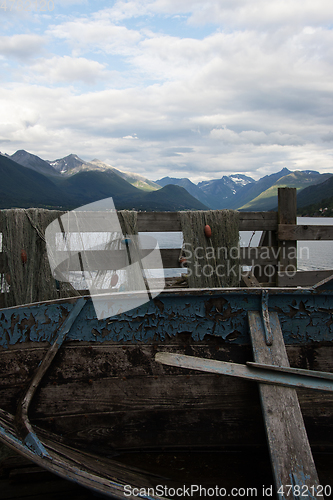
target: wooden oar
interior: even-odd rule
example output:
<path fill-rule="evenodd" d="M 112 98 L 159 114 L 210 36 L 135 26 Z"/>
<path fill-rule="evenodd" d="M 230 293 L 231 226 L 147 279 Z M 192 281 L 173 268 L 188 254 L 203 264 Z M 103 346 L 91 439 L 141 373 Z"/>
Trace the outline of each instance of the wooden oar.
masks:
<path fill-rule="evenodd" d="M 160 352 L 155 355 L 155 361 L 167 365 L 196 370 L 220 374 L 237 377 L 263 383 L 281 385 L 288 387 L 308 388 L 316 390 L 327 391 L 333 392 L 333 373 L 315 371 L 303 369 L 276 366 L 249 362 L 245 365 L 178 354 L 164 352 Z"/>
<path fill-rule="evenodd" d="M 31 449 L 36 454 L 43 457 L 48 457 L 48 454 L 45 448 L 38 438 L 33 430 L 28 417 L 28 408 L 39 384 L 52 362 L 70 330 L 76 318 L 78 317 L 86 302 L 86 298 L 80 297 L 76 302 L 73 308 L 62 325 L 58 330 L 51 346 L 48 350 L 44 358 L 41 362 L 31 381 L 25 394 L 19 402 L 15 418 L 15 424 L 24 440 L 23 443 Z"/>

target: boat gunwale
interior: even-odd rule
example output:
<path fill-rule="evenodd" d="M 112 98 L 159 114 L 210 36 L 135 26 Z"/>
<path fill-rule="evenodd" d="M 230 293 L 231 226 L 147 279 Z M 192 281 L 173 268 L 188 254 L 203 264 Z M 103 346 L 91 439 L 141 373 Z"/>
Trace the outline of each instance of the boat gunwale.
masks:
<path fill-rule="evenodd" d="M 150 300 L 155 300 L 161 295 L 165 297 L 174 297 L 188 295 L 193 296 L 232 295 L 262 295 L 263 291 L 268 292 L 268 295 L 278 295 L 282 294 L 289 295 L 333 295 L 333 290 L 317 290 L 312 287 L 302 288 L 304 287 L 252 287 L 248 288 L 244 287 L 234 287 L 232 288 L 183 288 L 165 289 Z M 125 292 L 104 293 L 93 295 L 81 295 L 55 299 L 47 300 L 24 304 L 1 308 L 0 311 L 14 310 L 47 304 L 48 305 L 53 305 L 65 303 L 75 303 L 78 299 L 83 298 L 87 301 L 94 297 L 98 298 L 117 297 L 128 297 L 147 295 L 147 291 L 136 291 L 131 293 Z"/>

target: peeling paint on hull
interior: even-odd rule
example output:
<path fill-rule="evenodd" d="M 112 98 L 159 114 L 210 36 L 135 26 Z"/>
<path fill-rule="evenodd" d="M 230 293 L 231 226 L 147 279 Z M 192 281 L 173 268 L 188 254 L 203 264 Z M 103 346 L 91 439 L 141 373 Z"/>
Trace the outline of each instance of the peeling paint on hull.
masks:
<path fill-rule="evenodd" d="M 162 341 L 183 332 L 190 331 L 193 342 L 200 341 L 207 335 L 212 335 L 237 344 L 250 344 L 247 320 L 247 311 L 260 310 L 261 304 L 261 294 L 255 288 L 245 290 L 225 290 L 220 292 L 204 291 L 199 295 L 188 291 L 172 293 L 163 293 L 158 298 L 130 311 L 105 320 L 97 320 L 91 301 L 88 297 L 86 307 L 77 319 L 68 339 L 74 341 L 97 342 L 113 341 L 118 342 L 150 342 L 154 340 Z M 331 341 L 333 337 L 333 292 L 319 293 L 306 290 L 287 290 L 277 293 L 273 289 L 269 295 L 269 310 L 277 312 L 281 323 L 286 344 Z M 0 310 L 0 346 L 6 348 L 10 345 L 27 342 L 51 342 L 55 331 L 63 322 L 74 306 L 75 300 L 71 299 L 12 308 Z"/>
<path fill-rule="evenodd" d="M 67 445 L 74 452 L 98 453 L 100 457 L 142 451 L 217 450 L 247 446 L 265 446 L 265 433 L 256 383 L 209 373 L 195 373 L 180 368 L 164 366 L 154 361 L 157 351 L 172 352 L 241 364 L 253 360 L 248 321 L 248 311 L 261 311 L 261 289 L 186 290 L 166 291 L 154 300 L 128 312 L 103 320 L 97 321 L 90 297 L 85 298 L 86 302 L 32 400 L 29 417 L 37 435 L 50 453 L 45 441 L 52 435 L 53 446 Z M 17 403 L 29 381 L 56 337 L 57 332 L 75 306 L 77 299 L 62 300 L 0 310 L 0 394 L 2 410 L 0 417 L 5 422 L 8 415 L 15 415 Z M 333 292 L 319 292 L 297 289 L 271 289 L 268 298 L 268 311 L 278 313 L 291 366 L 333 372 Z M 302 390 L 298 393 L 310 441 L 313 446 L 333 450 L 333 395 L 312 392 Z M 111 487 L 120 492 L 119 484 Z M 105 492 L 105 485 L 96 491 Z M 76 480 L 76 472 L 69 478 Z"/>

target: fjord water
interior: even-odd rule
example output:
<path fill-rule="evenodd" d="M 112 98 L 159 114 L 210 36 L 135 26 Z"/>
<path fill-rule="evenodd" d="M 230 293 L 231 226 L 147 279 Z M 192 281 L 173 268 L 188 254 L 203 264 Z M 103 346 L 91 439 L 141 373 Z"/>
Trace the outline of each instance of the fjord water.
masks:
<path fill-rule="evenodd" d="M 298 255 L 298 270 L 308 270 L 333 269 L 333 241 L 301 241 L 297 243 Z M 158 241 L 160 248 L 179 248 L 182 244 L 182 232 L 171 232 L 169 233 L 151 233 Z M 254 232 L 250 231 L 240 231 L 240 246 L 249 246 L 254 247 L 258 246 L 262 232 L 258 231 Z M 325 217 L 297 217 L 297 225 L 333 225 L 333 218 Z"/>
<path fill-rule="evenodd" d="M 333 241 L 302 241 L 297 243 L 298 253 L 298 270 L 333 269 Z M 333 225 L 333 218 L 325 217 L 320 217 L 316 218 L 312 217 L 300 217 L 296 220 L 298 225 Z"/>

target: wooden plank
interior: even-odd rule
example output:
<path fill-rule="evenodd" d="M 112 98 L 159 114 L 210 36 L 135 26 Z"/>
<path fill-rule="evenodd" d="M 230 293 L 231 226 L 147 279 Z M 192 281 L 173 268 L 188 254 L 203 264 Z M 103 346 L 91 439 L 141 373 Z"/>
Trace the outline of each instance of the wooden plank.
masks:
<path fill-rule="evenodd" d="M 181 231 L 180 217 L 178 212 L 138 212 L 137 216 L 138 232 L 170 232 Z M 239 215 L 240 230 L 244 231 L 245 230 L 269 230 L 273 231 L 277 229 L 277 212 L 240 212 Z M 89 212 L 89 219 L 92 223 L 89 226 L 89 232 L 101 232 L 101 228 L 94 222 L 105 217 L 105 212 Z M 77 219 L 86 221 L 87 217 L 86 212 L 78 212 Z M 72 230 L 76 229 L 76 225 L 74 225 Z"/>
<path fill-rule="evenodd" d="M 205 372 L 231 376 L 273 385 L 280 385 L 285 387 L 308 388 L 315 390 L 333 392 L 333 374 L 321 371 L 315 372 L 305 369 L 287 367 L 253 362 L 249 362 L 242 364 L 230 362 L 220 361 L 212 359 L 167 352 L 158 352 L 155 356 L 155 361 L 167 365 Z"/>
<path fill-rule="evenodd" d="M 181 231 L 180 219 L 177 212 L 138 212 L 138 232 L 150 232 Z M 277 212 L 239 212 L 239 226 L 241 231 L 248 230 L 277 230 Z"/>
<path fill-rule="evenodd" d="M 260 279 L 262 283 L 266 283 L 273 282 L 273 286 L 276 286 L 277 278 L 277 262 L 272 263 L 270 264 L 274 265 L 274 269 L 270 268 L 270 272 L 265 274 L 261 268 L 256 266 L 254 269 L 254 276 L 259 279 Z M 259 247 L 273 247 L 277 259 L 278 253 L 278 242 L 276 234 L 276 230 L 274 231 L 263 231 L 259 243 Z"/>
<path fill-rule="evenodd" d="M 127 258 L 124 251 L 114 251 L 93 250 L 81 252 L 82 261 L 84 269 L 89 269 L 93 271 L 100 271 L 121 269 L 127 265 Z M 277 265 L 277 248 L 261 247 L 240 247 L 240 259 L 241 265 L 248 266 L 259 265 L 263 266 L 268 265 Z M 173 248 L 160 250 L 163 266 L 165 268 L 177 268 L 181 267 L 179 261 L 180 248 Z M 69 253 L 70 261 L 64 261 L 59 267 L 59 272 L 72 271 L 81 271 L 81 265 L 77 251 Z M 148 269 L 160 268 L 159 259 L 157 260 L 152 257 L 145 263 Z M 150 254 L 152 250 L 146 249 L 142 249 L 142 259 Z"/>
<path fill-rule="evenodd" d="M 56 354 L 60 348 L 66 336 L 70 330 L 76 318 L 77 318 L 87 301 L 83 298 L 78 299 L 78 300 L 60 328 L 53 343 L 46 354 L 34 375 L 25 394 L 19 401 L 16 413 L 16 423 L 25 439 L 29 436 L 30 447 L 32 445 L 35 453 L 43 457 L 48 457 L 46 449 L 40 442 L 38 438 L 35 434 L 31 426 L 28 416 L 28 408 L 39 384 L 52 362 Z"/>
<path fill-rule="evenodd" d="M 181 231 L 180 218 L 178 212 L 138 212 L 138 216 L 137 225 L 139 232 L 160 232 L 169 231 L 173 232 L 177 231 Z"/>
<path fill-rule="evenodd" d="M 277 231 L 277 212 L 240 212 L 239 217 L 239 230 L 242 231 Z"/>
<path fill-rule="evenodd" d="M 240 247 L 240 260 L 242 265 L 277 265 L 278 249 L 273 247 Z"/>
<path fill-rule="evenodd" d="M 0 252 L 0 273 L 5 271 L 6 263 L 6 255 L 2 252 Z"/>
<path fill-rule="evenodd" d="M 243 274 L 242 275 L 242 279 L 247 287 L 259 287 L 261 286 L 259 282 L 251 271 L 248 272 Z"/>
<path fill-rule="evenodd" d="M 316 283 L 316 284 L 312 287 L 318 291 L 322 291 L 331 290 L 333 289 L 333 271 L 332 269 L 332 274 L 328 277 L 323 279 Z"/>
<path fill-rule="evenodd" d="M 179 214 L 176 212 L 138 212 L 138 232 L 170 232 L 181 231 Z M 259 230 L 275 231 L 277 228 L 277 212 L 240 212 L 240 231 L 248 230 L 249 231 Z M 177 262 L 175 262 L 178 258 L 177 251 L 171 251 L 167 250 L 161 250 L 164 267 L 179 267 Z M 104 212 L 97 212 L 95 213 L 89 213 L 89 219 L 91 219 L 91 223 L 85 232 L 103 232 L 94 221 L 106 216 Z M 96 260 L 96 267 L 92 267 L 97 270 L 104 270 L 104 265 L 101 265 L 101 259 L 103 262 L 103 257 L 102 253 L 85 252 L 89 257 L 89 261 Z M 255 250 L 251 249 L 252 254 L 242 257 L 242 265 L 251 265 L 253 251 Z M 0 251 L 0 273 L 5 271 L 5 255 Z M 70 270 L 81 270 L 78 262 L 71 265 Z M 86 212 L 78 212 L 78 219 L 86 218 Z M 272 259 L 270 257 L 268 262 L 264 263 L 271 263 Z M 117 268 L 123 267 L 120 263 Z M 75 223 L 72 229 L 76 229 Z"/>
<path fill-rule="evenodd" d="M 83 268 L 93 270 L 114 270 L 124 268 L 127 264 L 127 254 L 123 251 L 109 251 L 97 250 L 95 251 L 87 251 L 81 253 Z M 241 264 L 250 266 L 255 264 L 260 265 L 277 265 L 277 248 L 261 247 L 241 247 L 239 252 Z M 164 268 L 177 268 L 181 267 L 179 262 L 180 248 L 172 248 L 168 249 L 161 249 L 160 252 Z M 64 261 L 59 267 L 59 272 L 64 272 L 68 270 L 73 271 L 81 271 L 81 263 L 77 252 L 68 253 L 70 261 Z M 148 268 L 152 269 L 159 268 L 159 256 L 156 260 L 152 254 L 145 264 Z M 146 249 L 141 249 L 141 258 L 149 256 L 152 250 Z"/>
<path fill-rule="evenodd" d="M 310 225 L 282 224 L 278 224 L 278 239 L 281 240 L 296 241 L 327 240 L 333 240 L 333 225 Z"/>
<path fill-rule="evenodd" d="M 257 211 L 253 211 L 248 212 L 244 211 L 245 212 L 241 211 L 239 213 L 240 220 L 244 221 L 249 220 L 255 220 L 270 221 L 268 220 L 275 222 L 277 225 L 277 212 L 272 211 L 272 212 L 265 211 L 261 212 Z"/>
<path fill-rule="evenodd" d="M 284 287 L 293 286 L 291 287 L 299 286 L 304 287 L 308 286 L 312 286 L 333 274 L 333 270 L 317 270 L 313 271 L 297 271 L 294 275 L 293 273 L 281 272 L 279 274 L 279 286 Z"/>
<path fill-rule="evenodd" d="M 28 458 L 32 459 L 37 465 L 44 467 L 51 472 L 55 473 L 63 478 L 72 480 L 85 487 L 90 488 L 99 494 L 111 496 L 115 498 L 123 498 L 124 494 L 124 485 L 130 484 L 136 487 L 151 487 L 152 485 L 149 480 L 149 475 L 145 473 L 141 474 L 128 467 L 114 461 L 98 456 L 94 456 L 79 452 L 68 447 L 62 447 L 55 442 L 51 445 L 47 445 L 47 449 L 50 455 L 50 460 L 46 460 L 35 454 L 26 446 L 22 445 L 17 434 L 12 432 L 12 423 L 7 421 L 6 414 L 0 410 L 0 419 L 1 425 L 4 430 L 2 437 L 5 443 L 8 443 Z M 153 498 L 157 500 L 163 498 L 155 495 Z M 132 494 L 130 498 L 136 498 Z"/>
<path fill-rule="evenodd" d="M 84 270 L 97 271 L 117 270 L 123 268 L 128 265 L 128 260 L 126 250 L 116 250 L 112 251 L 102 250 L 96 250 L 94 251 L 86 251 L 81 253 L 82 264 Z M 165 268 L 179 268 L 179 260 L 180 248 L 174 249 L 161 249 L 160 251 L 164 269 Z M 66 260 L 59 265 L 57 269 L 61 272 L 72 271 L 81 271 L 81 263 L 79 257 L 78 252 L 68 253 L 70 261 Z M 144 258 L 150 255 L 150 257 L 145 263 L 145 267 L 148 269 L 153 269 L 160 268 L 160 258 L 158 253 L 152 253 L 152 250 L 148 249 L 142 249 L 140 253 L 141 258 Z"/>
<path fill-rule="evenodd" d="M 295 499 L 294 490 L 296 485 L 304 488 L 309 487 L 304 498 L 316 498 L 316 494 L 312 496 L 310 488 L 318 488 L 319 481 L 307 436 L 299 403 L 295 389 L 282 387 L 259 384 L 259 389 L 266 430 L 275 482 L 276 489 L 284 488 L 283 494 L 278 498 L 289 499 Z M 248 315 L 255 362 L 289 367 L 289 363 L 277 313 L 270 313 L 270 319 L 273 336 L 273 343 L 270 347 L 266 345 L 262 318 L 258 311 L 250 311 Z M 289 492 L 285 485 L 292 485 Z"/>
<path fill-rule="evenodd" d="M 148 432 L 146 445 L 158 446 L 156 419 L 159 414 L 166 426 L 163 443 L 171 445 L 175 430 L 181 434 L 183 443 L 204 445 L 209 442 L 212 424 L 216 431 L 216 445 L 258 444 L 260 429 L 262 425 L 261 444 L 266 444 L 256 384 L 238 379 L 230 379 L 197 372 L 193 375 L 179 374 L 173 368 L 163 370 L 163 366 L 153 363 L 155 353 L 159 350 L 184 353 L 188 352 L 194 355 L 243 363 L 252 358 L 249 346 L 229 345 L 221 339 L 216 338 L 192 344 L 189 351 L 190 334 L 184 332 L 163 345 L 154 341 L 145 345 L 123 343 L 118 345 L 78 342 L 63 345 L 47 377 L 47 384 L 35 397 L 30 417 L 51 432 L 57 426 L 62 433 L 84 442 L 85 437 L 98 448 L 104 446 L 134 446 L 141 432 L 146 436 L 144 429 L 155 429 Z M 0 373 L 16 372 L 0 380 L 2 407 L 15 409 L 19 395 L 33 371 L 46 352 L 46 348 L 28 346 L 12 346 L 0 353 Z M 330 445 L 332 432 L 333 394 L 302 390 L 300 402 L 304 410 L 315 445 Z M 313 345 L 304 350 L 304 346 L 288 346 L 294 366 L 328 371 L 332 370 L 332 349 L 324 346 Z M 199 414 L 198 423 L 193 423 L 193 406 Z"/>
<path fill-rule="evenodd" d="M 296 188 L 278 188 L 278 224 L 289 225 L 293 225 L 297 223 L 297 195 Z M 279 257 L 279 271 L 297 272 L 297 243 L 294 241 L 286 241 L 278 239 Z M 277 274 L 277 286 L 281 286 L 279 279 L 279 274 Z"/>

